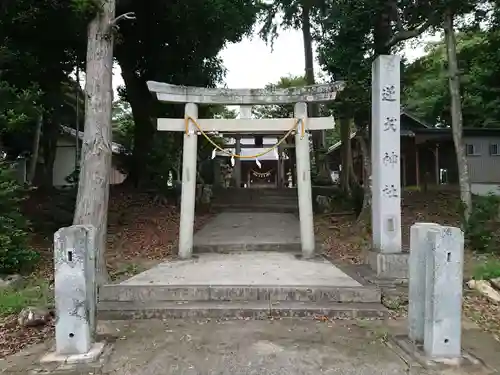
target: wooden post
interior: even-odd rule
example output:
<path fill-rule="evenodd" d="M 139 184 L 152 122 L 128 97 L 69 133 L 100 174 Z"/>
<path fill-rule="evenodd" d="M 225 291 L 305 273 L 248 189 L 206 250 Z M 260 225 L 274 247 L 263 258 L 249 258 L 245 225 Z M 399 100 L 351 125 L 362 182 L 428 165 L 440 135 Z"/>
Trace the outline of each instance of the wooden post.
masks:
<path fill-rule="evenodd" d="M 295 105 L 295 118 L 305 120 L 300 123 L 295 136 L 296 150 L 296 164 L 297 182 L 299 206 L 300 228 L 302 254 L 304 258 L 310 258 L 314 256 L 315 247 L 313 214 L 312 203 L 311 174 L 310 176 L 310 150 L 309 133 L 301 130 L 306 126 L 307 120 L 307 106 L 305 102 L 300 102 Z"/>
<path fill-rule="evenodd" d="M 190 124 L 188 134 L 184 134 L 183 153 L 181 207 L 179 241 L 179 257 L 184 259 L 192 257 L 195 214 L 195 209 L 197 166 L 197 135 L 194 124 Z M 196 104 L 191 103 L 187 103 L 185 107 L 185 114 L 190 117 L 196 120 L 198 116 L 198 108 Z"/>

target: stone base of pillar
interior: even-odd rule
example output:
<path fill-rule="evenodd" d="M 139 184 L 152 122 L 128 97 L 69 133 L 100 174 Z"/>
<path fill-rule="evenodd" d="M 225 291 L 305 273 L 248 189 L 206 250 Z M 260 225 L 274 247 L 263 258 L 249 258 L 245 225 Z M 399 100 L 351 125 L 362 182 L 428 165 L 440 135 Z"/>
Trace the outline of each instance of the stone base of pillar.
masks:
<path fill-rule="evenodd" d="M 409 271 L 408 261 L 409 259 L 409 253 L 383 253 L 373 250 L 369 251 L 365 259 L 365 263 L 369 265 L 372 270 L 375 271 L 377 277 L 381 278 L 400 279 L 407 279 Z"/>
<path fill-rule="evenodd" d="M 50 352 L 40 359 L 40 363 L 43 364 L 57 363 L 70 365 L 85 364 L 91 364 L 97 362 L 102 356 L 105 352 L 106 347 L 106 343 L 102 342 L 98 342 L 93 344 L 89 351 L 89 352 L 81 354 L 73 354 L 71 355 L 59 354 L 55 352 Z"/>

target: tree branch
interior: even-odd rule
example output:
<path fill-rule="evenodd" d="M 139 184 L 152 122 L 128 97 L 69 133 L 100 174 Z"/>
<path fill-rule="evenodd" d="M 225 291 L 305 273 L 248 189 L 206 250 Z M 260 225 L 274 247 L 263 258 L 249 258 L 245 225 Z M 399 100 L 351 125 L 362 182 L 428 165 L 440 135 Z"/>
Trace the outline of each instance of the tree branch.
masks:
<path fill-rule="evenodd" d="M 431 27 L 434 23 L 434 17 L 429 17 L 426 22 L 415 28 L 408 30 L 403 30 L 398 32 L 391 37 L 386 43 L 386 47 L 392 47 L 401 42 L 412 38 L 417 37 Z"/>
<path fill-rule="evenodd" d="M 110 27 L 112 28 L 119 29 L 118 23 L 123 20 L 135 20 L 136 18 L 136 16 L 134 12 L 127 12 L 117 17 L 110 21 Z"/>

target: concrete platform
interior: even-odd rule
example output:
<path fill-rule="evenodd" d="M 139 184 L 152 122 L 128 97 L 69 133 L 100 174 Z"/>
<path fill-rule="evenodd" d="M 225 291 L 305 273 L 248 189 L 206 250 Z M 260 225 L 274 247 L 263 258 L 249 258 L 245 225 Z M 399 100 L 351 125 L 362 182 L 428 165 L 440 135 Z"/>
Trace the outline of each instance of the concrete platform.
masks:
<path fill-rule="evenodd" d="M 147 271 L 141 273 L 121 283 L 123 285 L 167 285 L 171 286 L 178 285 L 238 285 L 242 286 L 259 285 L 292 286 L 329 286 L 360 287 L 360 283 L 350 277 L 324 258 L 318 258 L 311 260 L 305 260 L 288 253 L 259 252 L 257 253 L 214 254 L 202 254 L 198 257 L 188 260 L 176 260 L 163 263 Z"/>
<path fill-rule="evenodd" d="M 247 317 L 260 318 L 268 316 L 304 316 L 321 315 L 335 317 L 381 317 L 388 311 L 380 304 L 381 297 L 380 290 L 373 286 L 364 286 L 343 272 L 326 259 L 320 258 L 306 260 L 289 253 L 269 252 L 244 252 L 228 254 L 209 253 L 190 260 L 177 260 L 161 264 L 119 284 L 103 286 L 100 290 L 99 301 L 100 318 L 107 319 L 164 318 L 171 317 Z"/>
<path fill-rule="evenodd" d="M 223 253 L 245 251 L 283 251 L 300 252 L 300 225 L 297 216 L 291 213 L 249 212 L 224 212 L 219 214 L 194 235 L 194 252 L 219 252 Z"/>

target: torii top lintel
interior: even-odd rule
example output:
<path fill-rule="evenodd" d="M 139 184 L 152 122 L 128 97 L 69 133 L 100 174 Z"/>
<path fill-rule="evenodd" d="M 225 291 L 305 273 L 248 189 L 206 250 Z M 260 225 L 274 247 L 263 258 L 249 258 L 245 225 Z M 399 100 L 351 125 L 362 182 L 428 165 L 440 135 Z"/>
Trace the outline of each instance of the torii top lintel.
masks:
<path fill-rule="evenodd" d="M 208 88 L 175 85 L 152 81 L 148 81 L 147 84 L 150 91 L 156 94 L 158 100 L 162 102 L 171 103 L 184 103 L 207 104 L 230 105 L 260 105 L 291 104 L 299 102 L 304 102 L 308 103 L 315 102 L 331 102 L 335 100 L 337 93 L 343 90 L 345 86 L 344 82 L 340 81 L 332 83 L 290 88 L 246 89 Z"/>

